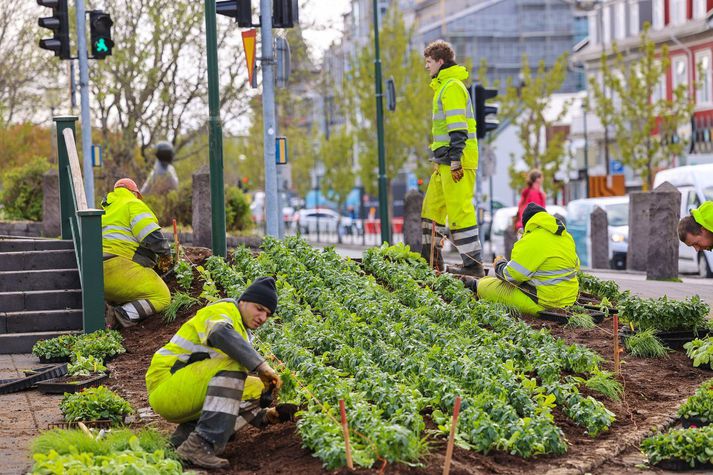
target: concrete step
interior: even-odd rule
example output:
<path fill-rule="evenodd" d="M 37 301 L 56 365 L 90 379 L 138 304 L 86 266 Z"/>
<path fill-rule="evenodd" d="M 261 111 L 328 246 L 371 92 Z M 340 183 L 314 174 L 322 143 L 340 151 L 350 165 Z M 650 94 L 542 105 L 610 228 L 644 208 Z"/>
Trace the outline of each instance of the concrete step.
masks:
<path fill-rule="evenodd" d="M 36 332 L 26 333 L 4 334 L 0 334 L 0 354 L 21 354 L 30 353 L 34 344 L 38 341 L 56 337 L 63 334 L 73 333 L 77 333 L 79 332 L 59 331 L 52 331 L 48 332 Z"/>
<path fill-rule="evenodd" d="M 0 292 L 11 292 L 41 290 L 55 290 L 76 289 L 81 288 L 78 269 L 73 269 L 30 270 L 18 271 L 0 271 Z"/>
<path fill-rule="evenodd" d="M 27 270 L 56 269 L 71 269 L 77 267 L 75 253 L 73 249 L 62 249 L 60 250 L 26 251 L 4 252 L 0 252 L 0 271 Z"/>
<path fill-rule="evenodd" d="M 69 240 L 49 239 L 0 239 L 0 252 L 38 251 L 45 250 L 72 249 L 74 248 L 73 241 Z"/>
<path fill-rule="evenodd" d="M 77 331 L 83 328 L 82 309 L 73 309 L 71 310 L 51 310 L 29 311 L 10 312 L 0 313 L 0 333 L 12 334 L 17 333 L 59 331 Z"/>
<path fill-rule="evenodd" d="M 73 290 L 49 290 L 27 291 L 0 292 L 0 312 L 15 312 L 20 311 L 72 309 L 80 309 L 82 306 L 82 294 L 80 289 Z"/>

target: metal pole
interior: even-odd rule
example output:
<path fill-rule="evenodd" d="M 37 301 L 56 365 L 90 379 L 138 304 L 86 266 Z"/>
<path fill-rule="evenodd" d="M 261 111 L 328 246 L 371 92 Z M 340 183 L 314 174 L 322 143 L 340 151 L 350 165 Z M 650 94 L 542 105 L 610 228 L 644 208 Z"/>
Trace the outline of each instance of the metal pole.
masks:
<path fill-rule="evenodd" d="M 277 203 L 277 184 L 275 156 L 275 125 L 274 70 L 272 20 L 272 0 L 260 0 L 261 47 L 262 55 L 261 59 L 263 82 L 263 97 L 264 149 L 265 177 L 265 200 L 266 234 L 277 237 L 279 215 Z"/>
<path fill-rule="evenodd" d="M 381 63 L 380 56 L 378 11 L 377 0 L 373 0 L 374 43 L 375 49 L 375 89 L 377 121 L 378 157 L 378 162 L 379 174 L 378 178 L 381 237 L 382 242 L 391 243 L 391 230 L 388 211 L 388 197 L 387 190 L 388 186 L 385 168 L 384 120 Z"/>
<path fill-rule="evenodd" d="M 208 67 L 209 116 L 208 120 L 209 132 L 209 151 L 211 202 L 211 218 L 212 228 L 211 237 L 213 255 L 227 257 L 225 205 L 224 196 L 223 163 L 222 128 L 220 118 L 217 43 L 216 20 L 216 7 L 215 0 L 205 0 L 206 38 L 206 48 Z"/>
<path fill-rule="evenodd" d="M 583 109 L 584 112 L 583 117 L 584 146 L 584 156 L 585 178 L 585 187 L 586 193 L 585 198 L 588 198 L 590 193 L 589 174 L 588 143 L 587 124 L 587 120 L 588 102 L 585 102 L 585 106 Z"/>
<path fill-rule="evenodd" d="M 78 55 L 80 75 L 81 119 L 83 166 L 85 191 L 87 202 L 90 207 L 94 207 L 94 182 L 93 169 L 91 157 L 91 130 L 89 100 L 88 54 L 87 49 L 85 27 L 85 11 L 84 0 L 76 0 L 76 23 Z"/>

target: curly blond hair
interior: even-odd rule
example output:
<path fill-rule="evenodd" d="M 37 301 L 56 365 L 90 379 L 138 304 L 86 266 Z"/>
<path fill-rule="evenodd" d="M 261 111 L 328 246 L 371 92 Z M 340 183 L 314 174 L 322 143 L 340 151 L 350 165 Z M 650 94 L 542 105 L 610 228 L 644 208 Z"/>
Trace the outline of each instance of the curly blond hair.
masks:
<path fill-rule="evenodd" d="M 455 53 L 452 45 L 445 41 L 441 40 L 437 40 L 427 45 L 423 53 L 424 57 L 429 57 L 435 60 L 443 60 L 445 64 L 455 62 Z"/>

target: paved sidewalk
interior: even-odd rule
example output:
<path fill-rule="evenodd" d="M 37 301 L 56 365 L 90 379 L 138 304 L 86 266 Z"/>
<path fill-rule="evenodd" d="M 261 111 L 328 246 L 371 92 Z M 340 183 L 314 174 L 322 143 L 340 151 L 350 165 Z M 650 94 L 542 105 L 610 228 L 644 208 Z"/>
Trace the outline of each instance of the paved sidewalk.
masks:
<path fill-rule="evenodd" d="M 44 395 L 35 390 L 29 390 L 0 396 L 0 475 L 14 475 L 27 473 L 31 467 L 32 462 L 29 450 L 31 440 L 43 430 L 47 429 L 49 423 L 63 421 L 59 408 L 59 404 L 62 399 L 62 395 Z M 9 355 L 1 354 L 0 359 L 0 379 L 8 379 L 25 376 L 21 371 L 39 366 L 38 360 L 35 356 L 28 354 L 19 354 Z"/>

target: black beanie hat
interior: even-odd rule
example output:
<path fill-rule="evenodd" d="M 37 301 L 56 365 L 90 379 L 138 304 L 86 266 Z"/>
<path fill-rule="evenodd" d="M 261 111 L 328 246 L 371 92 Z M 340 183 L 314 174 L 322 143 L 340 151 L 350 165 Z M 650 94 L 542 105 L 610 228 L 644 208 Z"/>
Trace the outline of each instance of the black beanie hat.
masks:
<path fill-rule="evenodd" d="M 270 277 L 260 277 L 255 280 L 243 293 L 238 300 L 256 303 L 262 305 L 268 309 L 271 314 L 275 312 L 278 300 L 275 282 L 274 278 Z"/>
<path fill-rule="evenodd" d="M 529 219 L 536 214 L 540 212 L 546 212 L 546 209 L 539 205 L 531 201 L 527 206 L 523 212 L 522 219 L 522 224 L 524 228 Z"/>

